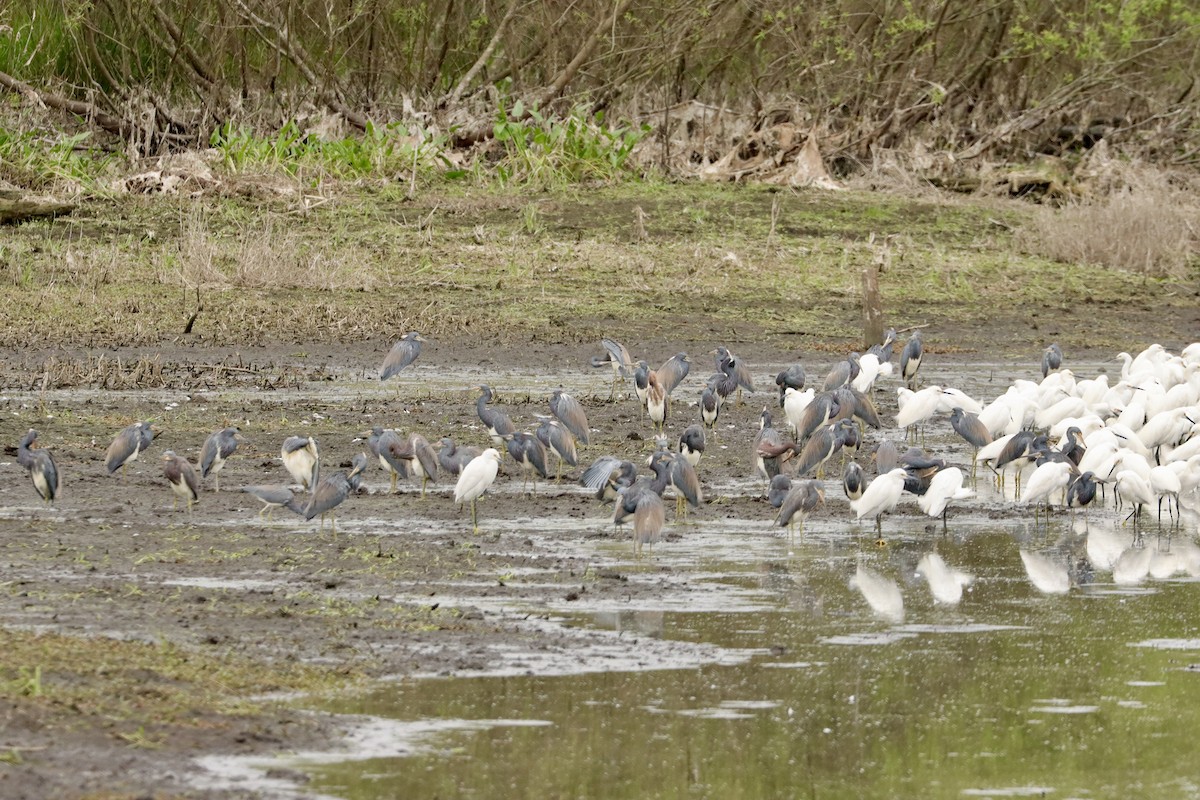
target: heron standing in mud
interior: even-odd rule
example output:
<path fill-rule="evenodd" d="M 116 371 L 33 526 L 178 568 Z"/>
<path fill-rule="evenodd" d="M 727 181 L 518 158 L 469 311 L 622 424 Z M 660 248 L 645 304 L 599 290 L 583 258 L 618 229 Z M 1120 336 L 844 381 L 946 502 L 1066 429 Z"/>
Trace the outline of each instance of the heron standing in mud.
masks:
<path fill-rule="evenodd" d="M 454 498 L 456 503 L 469 502 L 471 507 L 471 520 L 474 533 L 479 534 L 476 502 L 493 484 L 497 476 L 501 460 L 500 452 L 494 448 L 488 448 L 464 467 L 456 484 Z"/>

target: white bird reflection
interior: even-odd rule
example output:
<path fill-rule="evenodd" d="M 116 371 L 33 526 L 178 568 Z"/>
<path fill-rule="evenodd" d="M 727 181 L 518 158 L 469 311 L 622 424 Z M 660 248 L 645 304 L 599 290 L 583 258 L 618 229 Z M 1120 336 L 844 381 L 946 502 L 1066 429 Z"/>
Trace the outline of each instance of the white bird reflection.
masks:
<path fill-rule="evenodd" d="M 1133 542 L 1132 534 L 1122 533 L 1113 527 L 1094 525 L 1088 530 L 1086 542 L 1086 554 L 1094 569 L 1107 572 L 1112 571 L 1115 563 L 1120 556 Z"/>
<path fill-rule="evenodd" d="M 1131 546 L 1122 553 L 1113 564 L 1113 580 L 1117 585 L 1126 586 L 1135 586 L 1141 583 L 1148 577 L 1154 552 L 1152 548 Z"/>
<path fill-rule="evenodd" d="M 974 581 L 974 576 L 949 566 L 939 554 L 931 552 L 921 558 L 917 566 L 918 573 L 925 577 L 935 602 L 940 604 L 957 605 L 961 600 L 964 587 L 968 586 Z"/>
<path fill-rule="evenodd" d="M 1035 588 L 1046 594 L 1064 594 L 1068 592 L 1070 587 L 1070 580 L 1066 564 L 1039 554 L 1020 549 L 1020 555 L 1028 576 Z"/>
<path fill-rule="evenodd" d="M 849 581 L 850 588 L 858 590 L 877 615 L 891 622 L 900 623 L 904 618 L 904 609 L 903 600 L 899 586 L 896 582 L 874 571 L 859 564 L 855 574 Z"/>

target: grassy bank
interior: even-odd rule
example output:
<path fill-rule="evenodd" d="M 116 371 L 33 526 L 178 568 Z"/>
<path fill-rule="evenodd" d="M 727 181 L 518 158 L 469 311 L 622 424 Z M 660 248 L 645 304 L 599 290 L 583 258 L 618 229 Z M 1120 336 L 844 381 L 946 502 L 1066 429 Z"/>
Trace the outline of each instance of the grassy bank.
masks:
<path fill-rule="evenodd" d="M 1116 270 L 1053 262 L 1027 253 L 1017 235 L 1040 210 L 1014 202 L 972 201 L 932 193 L 918 199 L 874 192 L 780 191 L 756 186 L 631 184 L 605 188 L 577 187 L 539 193 L 463 186 L 424 192 L 411 201 L 399 187 L 344 187 L 321 196 L 277 194 L 243 176 L 234 190 L 194 198 L 121 196 L 83 200 L 72 216 L 15 227 L 0 246 L 0 276 L 11 304 L 0 326 L 0 345 L 151 345 L 181 337 L 194 313 L 192 334 L 215 346 L 388 338 L 412 327 L 442 338 L 584 342 L 608 333 L 633 338 L 670 334 L 699 339 L 734 332 L 742 340 L 800 336 L 805 346 L 841 348 L 859 338 L 861 270 L 874 262 L 883 265 L 882 291 L 888 322 L 897 327 L 926 324 L 972 329 L 1035 314 L 1047 318 L 1082 307 L 1121 309 L 1150 304 L 1167 312 L 1193 304 L 1194 274 L 1172 282 Z M 1123 347 L 1130 330 L 1085 314 L 1077 326 L 1053 325 L 1065 346 Z M 1019 333 L 1034 339 L 1049 332 L 1036 327 Z"/>

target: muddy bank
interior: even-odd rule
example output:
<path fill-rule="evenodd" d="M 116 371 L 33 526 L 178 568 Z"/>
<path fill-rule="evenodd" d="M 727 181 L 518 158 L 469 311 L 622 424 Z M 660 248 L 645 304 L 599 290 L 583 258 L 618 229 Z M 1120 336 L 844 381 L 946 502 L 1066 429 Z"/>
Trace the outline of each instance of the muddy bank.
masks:
<path fill-rule="evenodd" d="M 113 665 L 94 673 L 73 662 L 73 637 L 176 649 L 187 657 L 271 672 L 296 665 L 323 673 L 311 683 L 328 688 L 407 676 L 643 668 L 706 662 L 730 655 L 681 642 L 636 648 L 611 634 L 565 629 L 553 622 L 562 603 L 617 608 L 646 598 L 703 599 L 709 590 L 689 572 L 658 558 L 634 562 L 628 530 L 613 530 L 610 509 L 569 480 L 522 495 L 520 478 L 510 460 L 495 490 L 480 502 L 481 534 L 451 500 L 453 480 L 441 479 L 424 499 L 411 481 L 389 495 L 386 476 L 372 463 L 365 492 L 349 498 L 337 513 L 337 534 L 283 512 L 260 521 L 257 502 L 234 489 L 243 485 L 286 482 L 277 454 L 283 437 L 300 433 L 318 438 L 327 469 L 343 467 L 365 447 L 356 434 L 376 424 L 482 446 L 488 441 L 476 417 L 473 386 L 485 380 L 500 389 L 500 407 L 524 428 L 545 412 L 548 389 L 562 384 L 585 400 L 594 437 L 581 462 L 609 453 L 643 462 L 653 448 L 651 429 L 626 389 L 609 402 L 609 373 L 584 367 L 592 347 L 547 344 L 503 355 L 476 345 L 438 342 L 400 380 L 381 386 L 371 375 L 383 348 L 322 347 L 250 351 L 163 350 L 163 364 L 228 365 L 192 387 L 164 384 L 121 390 L 39 388 L 31 354 L 7 354 L 0 440 L 13 444 L 28 427 L 38 427 L 63 472 L 63 495 L 52 511 L 41 508 L 26 476 L 8 452 L 0 469 L 0 563 L 4 566 L 0 614 L 8 638 L 43 632 L 70 636 L 48 662 L 7 662 L 3 713 L 9 757 L 0 764 L 0 789 L 8 797 L 159 796 L 256 796 L 234 784 L 197 787 L 194 756 L 317 750 L 338 737 L 340 721 L 269 704 L 231 710 L 209 696 L 192 704 L 180 701 L 169 716 L 146 716 L 147 696 L 180 679 L 158 667 L 126 672 L 118 643 L 105 656 Z M 684 524 L 668 523 L 665 549 L 701 534 L 708 523 L 729 523 L 745 537 L 779 537 L 759 484 L 750 478 L 748 453 L 761 408 L 776 406 L 770 375 L 789 361 L 759 345 L 746 349 L 761 389 L 740 406 L 728 405 L 700 467 L 707 503 Z M 157 459 L 169 448 L 194 460 L 207 433 L 226 424 L 238 424 L 248 440 L 221 473 L 222 493 L 207 485 L 192 516 L 176 508 Z M 103 452 L 116 431 L 134 419 L 154 419 L 164 432 L 124 477 L 104 474 Z M 693 373 L 680 389 L 667 432 L 673 438 L 697 417 L 693 404 L 712 362 L 696 344 Z M 1013 371 L 1032 376 L 1040 352 L 1025 353 L 1029 366 L 974 370 L 967 391 L 997 394 Z M 115 711 L 93 701 L 107 679 L 123 684 L 130 700 Z M 848 520 L 846 503 L 832 487 L 817 520 Z M 817 382 L 834 359 L 809 352 L 803 359 Z M 283 368 L 296 380 L 263 388 L 254 377 Z M 880 392 L 881 414 L 894 414 L 893 381 Z M 956 353 L 987 349 L 985 340 L 957 340 Z M 931 379 L 948 374 L 935 360 L 926 367 Z M 304 682 L 280 678 L 277 689 L 293 689 Z M 40 690 L 27 692 L 35 667 Z M 982 504 L 981 513 L 1000 513 L 1001 507 Z"/>

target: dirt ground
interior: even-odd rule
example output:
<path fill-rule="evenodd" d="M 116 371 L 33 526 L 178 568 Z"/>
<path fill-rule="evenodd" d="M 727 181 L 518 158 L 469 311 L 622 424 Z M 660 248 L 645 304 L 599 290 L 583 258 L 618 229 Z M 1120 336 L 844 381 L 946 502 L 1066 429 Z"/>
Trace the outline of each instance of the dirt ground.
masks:
<path fill-rule="evenodd" d="M 339 510 L 337 535 L 280 510 L 266 522 L 242 485 L 287 482 L 277 457 L 283 437 L 312 434 L 321 444 L 325 471 L 345 465 L 365 447 L 355 435 L 375 424 L 485 446 L 470 387 L 485 380 L 501 390 L 500 406 L 522 426 L 546 410 L 546 386 L 561 381 L 583 398 L 595 437 L 579 458 L 584 465 L 603 453 L 644 459 L 653 447 L 651 431 L 633 399 L 608 400 L 606 374 L 585 366 L 595 347 L 538 342 L 498 352 L 479 342 L 438 341 L 393 385 L 366 380 L 383 356 L 383 346 L 295 346 L 223 352 L 180 342 L 149 352 L 106 353 L 123 364 L 105 378 L 93 352 L 69 351 L 0 353 L 0 438 L 8 447 L 0 463 L 0 641 L 34 632 L 80 641 L 142 642 L 194 657 L 277 669 L 297 664 L 323 671 L 326 686 L 354 685 L 384 677 L 469 673 L 495 670 L 499 652 L 555 652 L 566 662 L 584 657 L 578 632 L 568 633 L 528 611 L 545 598 L 631 598 L 631 593 L 654 591 L 653 582 L 629 582 L 628 570 L 657 571 L 653 560 L 632 564 L 632 546 L 600 562 L 581 553 L 578 538 L 628 541 L 629 530 L 613 531 L 609 510 L 572 482 L 539 485 L 532 498 L 522 497 L 511 460 L 496 490 L 480 502 L 481 534 L 451 500 L 453 480 L 442 478 L 424 500 L 411 481 L 393 495 L 375 462 L 368 468 L 368 492 L 352 497 Z M 196 755 L 271 753 L 332 746 L 345 723 L 270 702 L 231 710 L 198 700 L 167 715 L 147 716 L 136 698 L 167 690 L 175 677 L 153 669 L 126 675 L 117 650 L 110 668 L 92 674 L 71 663 L 39 663 L 40 692 L 21 692 L 11 671 L 0 684 L 0 795 L 7 798 L 260 797 L 259 789 L 202 788 L 193 781 Z M 762 407 L 775 407 L 775 386 L 766 383 L 745 405 L 725 408 L 718 446 L 711 445 L 700 467 L 710 503 L 693 514 L 696 525 L 724 517 L 769 520 L 773 513 L 749 478 L 749 447 Z M 172 508 L 172 495 L 162 477 L 161 453 L 171 448 L 195 461 L 204 436 L 227 423 L 239 425 L 248 441 L 222 471 L 220 494 L 208 481 L 193 515 Z M 681 348 L 695 356 L 668 430 L 673 439 L 696 418 L 694 397 L 713 366 L 709 351 L 719 340 L 670 342 L 659 333 L 630 340 L 631 349 L 660 361 Z M 42 508 L 15 456 L 15 443 L 29 426 L 39 428 L 63 475 L 62 498 L 52 510 Z M 761 379 L 798 357 L 818 384 L 832 362 L 837 343 L 808 342 L 803 351 L 772 342 L 733 343 Z M 124 476 L 104 474 L 104 450 L 118 429 L 137 419 L 154 419 L 164 433 Z M 933 359 L 976 360 L 1004 345 L 990 330 L 926 331 Z M 1124 318 L 1145 333 L 1131 350 L 1158 339 L 1175 347 L 1197 332 L 1196 318 L 1163 319 L 1147 307 Z M 89 688 L 103 695 L 105 676 L 138 685 L 130 705 L 114 714 L 79 700 Z M 97 372 L 79 388 L 43 388 L 50 358 Z M 88 386 L 122 386 L 131 365 L 148 358 L 160 365 L 137 389 L 97 390 Z M 550 535 L 537 529 L 539 517 L 571 521 Z M 1039 337 L 1029 321 L 1015 320 L 1017 339 Z M 1041 350 L 1019 348 L 1032 376 Z M 841 499 L 821 513 L 846 515 Z M 894 413 L 894 400 L 883 399 L 880 412 Z M 686 526 L 670 526 L 670 536 L 686 536 Z"/>

